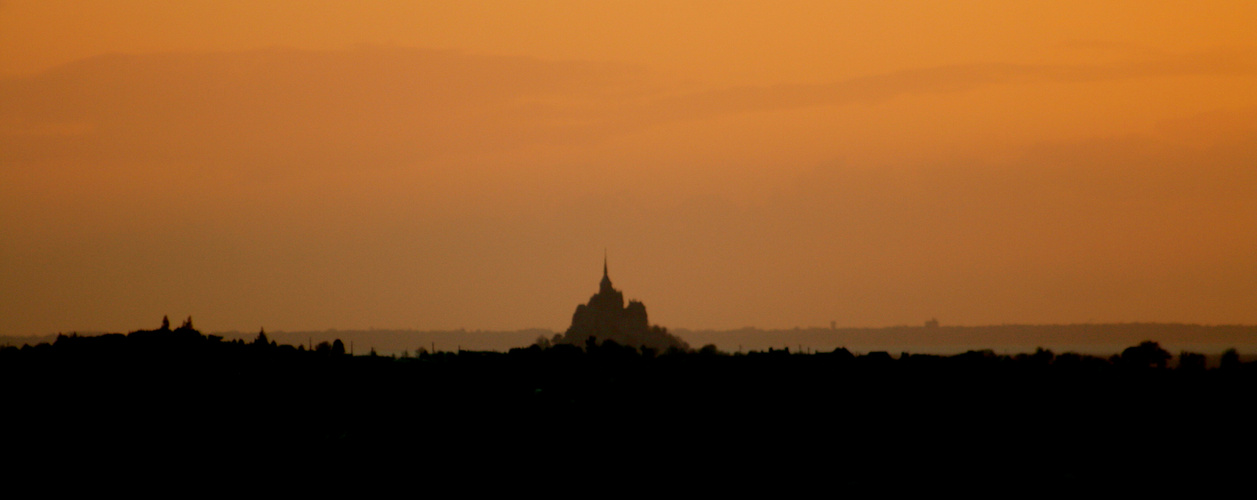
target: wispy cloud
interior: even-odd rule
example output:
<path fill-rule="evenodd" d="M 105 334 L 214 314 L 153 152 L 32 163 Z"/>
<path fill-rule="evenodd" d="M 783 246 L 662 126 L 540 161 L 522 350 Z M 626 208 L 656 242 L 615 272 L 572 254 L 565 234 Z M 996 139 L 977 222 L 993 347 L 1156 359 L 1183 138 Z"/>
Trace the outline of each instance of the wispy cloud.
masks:
<path fill-rule="evenodd" d="M 667 111 L 674 118 L 692 118 L 724 113 L 843 104 L 866 101 L 879 101 L 903 95 L 971 91 L 985 86 L 1050 82 L 1090 82 L 1191 75 L 1212 76 L 1249 76 L 1257 74 L 1257 52 L 1249 50 L 1221 50 L 1178 55 L 1165 55 L 1155 58 L 1102 65 L 1044 65 L 1001 63 L 978 63 L 905 70 L 822 84 L 761 86 L 714 90 L 703 93 L 674 97 L 658 103 L 656 108 Z"/>
<path fill-rule="evenodd" d="M 229 53 L 190 53 L 102 56 L 74 63 L 37 75 L 0 81 L 0 157 L 9 163 L 53 158 L 108 159 L 149 159 L 267 169 L 400 164 L 450 153 L 504 150 L 528 144 L 595 140 L 670 122 L 749 112 L 882 101 L 908 95 L 967 92 L 986 87 L 1051 82 L 1092 82 L 1191 75 L 1223 77 L 1257 75 L 1257 56 L 1252 50 L 1224 50 L 1160 56 L 1109 64 L 1052 65 L 978 63 L 903 70 L 828 83 L 733 87 L 696 92 L 670 91 L 667 82 L 652 82 L 644 69 L 627 65 L 471 55 L 456 52 L 366 47 L 348 51 L 265 50 Z"/>

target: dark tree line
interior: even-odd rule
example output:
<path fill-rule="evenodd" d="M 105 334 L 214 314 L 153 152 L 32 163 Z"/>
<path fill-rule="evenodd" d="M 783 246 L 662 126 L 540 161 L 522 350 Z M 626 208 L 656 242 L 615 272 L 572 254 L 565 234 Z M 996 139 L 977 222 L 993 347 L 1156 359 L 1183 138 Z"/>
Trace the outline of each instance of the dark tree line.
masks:
<path fill-rule="evenodd" d="M 654 481 L 674 470 L 751 477 L 780 474 L 870 485 L 893 480 L 1083 484 L 1123 477 L 1202 477 L 1244 469 L 1248 464 L 1221 452 L 1242 445 L 1257 384 L 1257 366 L 1228 353 L 1221 368 L 1207 369 L 1199 354 L 1181 353 L 1176 368 L 1169 367 L 1173 356 L 1154 342 L 1141 343 L 1109 358 L 1042 350 L 1008 357 L 981 350 L 950 356 L 835 351 L 802 355 L 781 349 L 730 355 L 708 345 L 698 350 L 635 348 L 608 341 L 519 348 L 506 352 L 422 352 L 416 357 L 348 356 L 341 341 L 313 347 L 278 345 L 261 330 L 252 342 L 224 340 L 195 331 L 189 318 L 182 326 L 90 337 L 62 336 L 50 344 L 0 349 L 0 374 L 7 382 L 8 429 L 38 429 L 9 435 L 9 450 L 156 448 L 170 453 L 207 452 L 344 460 L 389 455 L 418 470 L 456 474 L 468 467 L 497 472 L 542 469 L 551 478 L 615 472 Z"/>

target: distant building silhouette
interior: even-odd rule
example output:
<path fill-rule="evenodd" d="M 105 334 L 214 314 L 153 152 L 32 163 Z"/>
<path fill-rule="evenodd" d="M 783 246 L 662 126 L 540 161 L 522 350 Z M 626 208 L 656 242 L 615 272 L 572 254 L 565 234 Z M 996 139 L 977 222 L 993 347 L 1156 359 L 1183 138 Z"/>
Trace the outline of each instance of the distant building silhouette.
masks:
<path fill-rule="evenodd" d="M 674 347 L 679 349 L 688 350 L 689 346 L 679 338 L 669 333 L 662 327 L 649 325 L 646 309 L 642 302 L 634 300 L 625 305 L 622 292 L 614 288 L 609 277 L 607 261 L 604 255 L 604 273 L 597 293 L 592 296 L 587 304 L 578 305 L 573 315 L 571 325 L 562 336 L 558 336 L 555 343 L 586 346 L 592 336 L 597 342 L 613 341 L 621 345 L 650 348 L 662 351 Z"/>

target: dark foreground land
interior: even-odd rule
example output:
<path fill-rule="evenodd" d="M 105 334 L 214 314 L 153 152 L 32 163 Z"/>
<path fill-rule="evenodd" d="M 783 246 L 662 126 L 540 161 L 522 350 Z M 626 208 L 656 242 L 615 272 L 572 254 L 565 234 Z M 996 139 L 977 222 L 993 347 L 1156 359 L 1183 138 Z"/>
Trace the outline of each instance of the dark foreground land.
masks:
<path fill-rule="evenodd" d="M 852 355 L 844 349 L 810 355 L 776 351 L 731 355 L 710 349 L 656 353 L 615 345 L 534 347 L 502 353 L 466 352 L 423 353 L 413 358 L 350 356 L 329 343 L 310 351 L 265 340 L 227 342 L 189 327 L 87 337 L 62 336 L 53 343 L 0 350 L 6 452 L 29 461 L 102 462 L 118 455 L 218 461 L 219 466 L 273 469 L 386 460 L 393 466 L 444 480 L 505 477 L 586 479 L 597 477 L 643 485 L 680 477 L 734 484 L 754 478 L 771 482 L 894 487 L 915 484 L 963 487 L 1002 484 L 1060 487 L 1123 482 L 1224 484 L 1249 477 L 1257 365 L 1226 358 L 1221 368 L 1206 369 L 1202 358 L 1186 356 L 1170 369 L 1171 355 L 1149 342 L 1108 358 L 1040 351 L 1012 357 L 977 351 L 955 356 Z"/>

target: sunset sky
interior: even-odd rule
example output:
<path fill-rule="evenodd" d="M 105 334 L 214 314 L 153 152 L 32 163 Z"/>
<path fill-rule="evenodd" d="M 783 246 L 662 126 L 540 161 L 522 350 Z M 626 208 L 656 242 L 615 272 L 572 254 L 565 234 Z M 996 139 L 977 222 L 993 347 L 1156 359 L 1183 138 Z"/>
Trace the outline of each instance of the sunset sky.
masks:
<path fill-rule="evenodd" d="M 132 330 L 191 315 L 201 330 L 566 328 L 575 307 L 596 291 L 606 250 L 615 287 L 646 303 L 652 322 L 673 328 L 915 325 L 935 316 L 945 325 L 1107 322 L 1257 323 L 1257 2 L 1141 1 L 792 2 L 680 1 L 0 1 L 0 335 Z"/>

